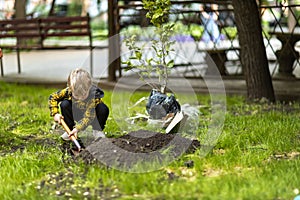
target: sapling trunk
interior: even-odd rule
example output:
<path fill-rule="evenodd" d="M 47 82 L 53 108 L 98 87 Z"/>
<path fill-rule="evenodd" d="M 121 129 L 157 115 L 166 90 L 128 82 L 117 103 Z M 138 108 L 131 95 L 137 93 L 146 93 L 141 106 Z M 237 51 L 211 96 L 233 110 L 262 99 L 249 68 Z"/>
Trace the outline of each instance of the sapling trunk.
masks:
<path fill-rule="evenodd" d="M 164 95 L 166 92 L 167 85 L 168 79 L 168 73 L 165 58 L 166 60 L 165 53 L 165 48 L 163 44 L 162 45 L 163 58 L 162 56 L 163 60 L 163 75 L 162 73 L 164 84 L 163 82 L 162 91 L 161 91 Z"/>

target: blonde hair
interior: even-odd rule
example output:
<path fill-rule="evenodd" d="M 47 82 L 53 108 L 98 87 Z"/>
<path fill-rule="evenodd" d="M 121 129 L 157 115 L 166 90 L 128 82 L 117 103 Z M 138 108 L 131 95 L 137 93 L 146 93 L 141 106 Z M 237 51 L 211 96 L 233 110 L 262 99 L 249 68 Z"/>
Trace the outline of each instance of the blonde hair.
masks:
<path fill-rule="evenodd" d="M 85 70 L 81 68 L 77 68 L 73 70 L 72 70 L 69 75 L 68 78 L 68 86 L 71 90 L 72 92 L 72 96 L 77 99 L 82 100 L 86 99 L 88 97 L 89 91 L 92 85 L 92 80 L 90 74 Z"/>

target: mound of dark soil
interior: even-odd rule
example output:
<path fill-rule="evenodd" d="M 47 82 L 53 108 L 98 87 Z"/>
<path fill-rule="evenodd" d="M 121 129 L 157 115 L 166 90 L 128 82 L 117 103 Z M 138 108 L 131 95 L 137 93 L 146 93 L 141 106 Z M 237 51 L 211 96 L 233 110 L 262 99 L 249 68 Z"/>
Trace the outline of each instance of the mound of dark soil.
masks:
<path fill-rule="evenodd" d="M 138 130 L 140 131 L 135 131 L 118 138 L 102 138 L 95 141 L 80 153 L 78 157 L 89 163 L 95 160 L 99 161 L 107 166 L 124 170 L 131 170 L 134 166 L 143 164 L 151 165 L 151 168 L 160 166 L 168 163 L 185 153 L 191 153 L 200 147 L 200 142 L 196 140 L 193 140 L 182 137 L 177 134 L 166 134 L 144 130 Z"/>

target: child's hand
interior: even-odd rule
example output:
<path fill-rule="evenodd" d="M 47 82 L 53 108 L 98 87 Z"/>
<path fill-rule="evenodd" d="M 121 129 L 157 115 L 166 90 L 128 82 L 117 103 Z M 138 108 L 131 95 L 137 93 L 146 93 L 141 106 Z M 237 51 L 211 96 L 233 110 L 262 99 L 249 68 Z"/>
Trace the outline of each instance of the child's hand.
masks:
<path fill-rule="evenodd" d="M 78 130 L 75 128 L 71 131 L 70 136 L 74 135 L 73 136 L 77 139 L 78 134 Z"/>
<path fill-rule="evenodd" d="M 61 119 L 63 119 L 63 116 L 62 115 L 57 113 L 57 114 L 54 115 L 54 121 L 55 121 L 59 124 L 61 124 Z"/>

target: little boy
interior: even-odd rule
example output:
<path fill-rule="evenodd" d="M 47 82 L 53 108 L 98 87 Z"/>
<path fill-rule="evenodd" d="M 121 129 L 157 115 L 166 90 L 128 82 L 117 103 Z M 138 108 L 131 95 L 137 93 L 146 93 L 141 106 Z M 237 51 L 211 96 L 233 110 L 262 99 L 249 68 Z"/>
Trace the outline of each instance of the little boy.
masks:
<path fill-rule="evenodd" d="M 92 80 L 90 74 L 86 70 L 79 68 L 71 71 L 68 77 L 67 87 L 63 89 L 51 94 L 48 101 L 49 106 L 50 110 L 50 114 L 54 119 L 57 123 L 61 124 L 61 119 L 63 118 L 71 131 L 71 135 L 73 135 L 77 138 L 78 133 L 86 128 L 91 125 L 93 129 L 93 135 L 96 139 L 100 137 L 105 137 L 105 134 L 102 132 L 105 127 L 106 122 L 109 114 L 109 109 L 102 100 L 104 93 L 101 89 L 96 86 L 92 84 Z M 66 141 L 70 140 L 68 133 L 61 134 L 61 138 Z"/>

